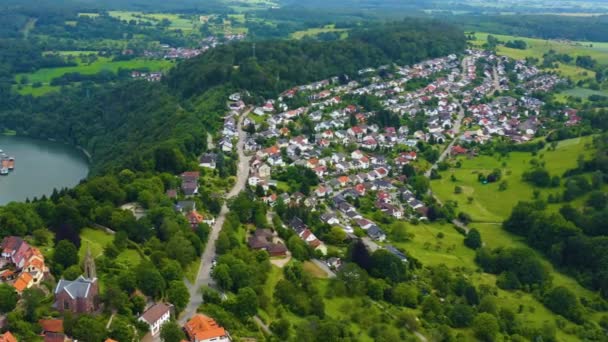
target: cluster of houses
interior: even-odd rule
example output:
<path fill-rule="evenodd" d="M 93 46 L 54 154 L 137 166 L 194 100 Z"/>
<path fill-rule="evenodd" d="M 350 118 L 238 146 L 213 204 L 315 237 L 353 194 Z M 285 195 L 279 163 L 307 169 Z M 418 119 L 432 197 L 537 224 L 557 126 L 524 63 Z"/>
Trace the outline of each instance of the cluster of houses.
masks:
<path fill-rule="evenodd" d="M 246 38 L 246 34 L 228 34 L 221 38 L 214 36 L 209 36 L 202 39 L 198 48 L 172 47 L 166 44 L 161 44 L 158 50 L 148 50 L 144 51 L 143 56 L 150 58 L 161 58 L 173 60 L 184 59 L 189 59 L 198 56 L 207 51 L 216 47 L 221 44 L 233 42 L 242 40 Z"/>
<path fill-rule="evenodd" d="M 0 259 L 0 283 L 10 283 L 20 295 L 24 290 L 40 283 L 48 272 L 48 268 L 45 264 L 45 260 L 40 250 L 32 246 L 20 237 L 14 236 L 7 236 L 2 241 L 0 248 L 2 253 Z"/>
<path fill-rule="evenodd" d="M 132 71 L 131 74 L 131 78 L 134 79 L 145 80 L 149 82 L 159 82 L 162 78 L 163 75 L 162 72 L 150 72 Z"/>
<path fill-rule="evenodd" d="M 553 89 L 561 80 L 557 77 L 540 73 L 538 69 L 521 61 L 514 63 L 520 85 L 530 89 L 522 97 L 494 96 L 496 92 L 508 90 L 511 83 L 506 70 L 508 59 L 485 51 L 469 50 L 462 60 L 453 55 L 426 61 L 410 66 L 385 66 L 360 70 L 356 80 L 335 77 L 288 89 L 277 98 L 268 100 L 253 110 L 251 115 L 264 117 L 263 124 L 255 124 L 261 120 L 245 119 L 245 124 L 255 125 L 256 131 L 246 139 L 245 148 L 252 155 L 248 185 L 252 187 L 262 186 L 266 194 L 262 199 L 272 207 L 280 198 L 285 204 L 301 204 L 314 211 L 323 208 L 323 222 L 340 226 L 350 235 L 355 227 L 363 228 L 372 240 L 383 241 L 387 236 L 378 225 L 362 215 L 353 203 L 356 199 L 371 193 L 376 209 L 395 219 L 425 219 L 429 208 L 404 185 L 407 179 L 400 172 L 405 165 L 417 162 L 419 142 L 443 143 L 450 139 L 458 139 L 459 143 L 449 152 L 453 155 L 475 153 L 461 146 L 468 143 L 483 143 L 495 136 L 505 136 L 516 142 L 529 141 L 542 125 L 540 113 L 543 102 L 533 97 L 532 92 Z M 287 166 L 301 166 L 313 171 L 321 183 L 308 196 L 298 193 L 277 193 L 273 190 L 279 183 L 271 177 Z M 400 125 L 380 127 L 374 117 L 377 113 L 366 111 L 356 99 L 369 94 L 379 99 L 384 109 L 402 118 L 423 118 L 425 124 L 412 132 L 410 126 Z M 222 142 L 232 142 L 237 135 L 235 122 L 245 106 L 239 94 L 233 94 L 229 107 L 231 112 L 225 119 Z M 288 225 L 313 248 L 321 247 L 321 242 L 299 218 Z M 299 94 L 309 99 L 309 105 L 290 109 L 287 101 Z M 303 121 L 312 122 L 312 133 L 300 134 L 291 130 L 303 127 Z M 565 111 L 570 126 L 580 120 L 574 110 Z M 408 82 L 428 81 L 418 89 L 408 89 Z M 210 155 L 204 162 L 208 166 L 213 161 Z M 455 125 L 466 127 L 456 131 Z M 232 145 L 226 145 L 226 150 L 232 150 Z"/>
<path fill-rule="evenodd" d="M 101 310 L 99 286 L 94 258 L 88 248 L 83 264 L 84 273 L 74 280 L 60 279 L 53 292 L 54 298 L 53 308 L 62 313 L 83 314 L 96 314 Z M 44 265 L 44 260 L 38 249 L 27 244 L 22 238 L 10 236 L 3 239 L 2 244 L 2 257 L 0 261 L 3 269 L 1 274 L 5 275 L 12 273 L 16 277 L 12 284 L 19 293 L 32 286 L 38 285 L 49 271 Z M 211 318 L 201 314 L 197 314 L 186 323 L 183 328 L 190 342 L 227 342 L 231 340 L 229 333 Z M 172 305 L 160 302 L 158 303 L 150 303 L 144 312 L 139 316 L 139 320 L 149 326 L 150 334 L 153 338 L 158 337 L 163 324 L 167 323 L 175 313 Z M 45 342 L 57 342 L 74 341 L 65 334 L 63 320 L 59 318 L 46 318 L 39 321 L 41 329 L 40 334 Z M 0 335 L 0 342 L 15 342 L 18 340 L 9 332 Z M 108 338 L 105 342 L 117 342 Z M 21 275 L 27 274 L 26 279 Z"/>

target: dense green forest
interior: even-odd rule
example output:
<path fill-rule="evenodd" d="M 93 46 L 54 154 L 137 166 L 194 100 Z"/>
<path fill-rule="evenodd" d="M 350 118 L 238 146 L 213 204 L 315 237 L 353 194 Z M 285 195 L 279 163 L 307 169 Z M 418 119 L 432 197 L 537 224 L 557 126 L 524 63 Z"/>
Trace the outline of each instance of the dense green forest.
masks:
<path fill-rule="evenodd" d="M 470 16 L 466 15 L 464 16 L 450 16 L 444 17 L 446 20 L 463 25 L 466 29 L 479 32 L 485 32 L 546 39 L 567 39 L 571 40 L 604 42 L 608 41 L 608 16 L 583 17 L 569 16 L 543 15 L 524 15 Z"/>
<path fill-rule="evenodd" d="M 300 42 L 286 41 L 272 41 L 256 43 L 254 57 L 251 43 L 234 44 L 220 47 L 195 59 L 184 62 L 182 66 L 172 71 L 165 82 L 183 97 L 187 98 L 200 93 L 214 86 L 228 83 L 236 88 L 249 90 L 263 96 L 269 97 L 292 86 L 343 74 L 355 74 L 359 69 L 369 66 L 377 66 L 390 63 L 409 64 L 431 57 L 436 57 L 463 51 L 465 46 L 465 39 L 462 33 L 452 26 L 433 21 L 410 19 L 402 22 L 383 25 L 378 28 L 353 30 L 347 40 L 327 42 L 304 41 Z"/>

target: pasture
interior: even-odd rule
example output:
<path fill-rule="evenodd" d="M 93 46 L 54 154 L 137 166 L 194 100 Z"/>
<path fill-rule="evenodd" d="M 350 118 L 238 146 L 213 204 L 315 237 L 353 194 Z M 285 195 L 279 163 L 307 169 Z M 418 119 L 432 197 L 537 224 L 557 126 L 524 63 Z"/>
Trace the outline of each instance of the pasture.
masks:
<path fill-rule="evenodd" d="M 497 49 L 498 54 L 510 57 L 516 59 L 524 59 L 527 57 L 537 58 L 542 60 L 542 56 L 550 50 L 553 50 L 561 54 L 567 54 L 575 58 L 578 56 L 590 56 L 601 64 L 608 64 L 608 43 L 600 42 L 587 42 L 556 40 L 547 40 L 507 35 L 491 34 L 503 43 L 512 40 L 522 40 L 526 42 L 527 46 L 525 50 L 509 48 L 501 45 Z M 563 76 L 571 78 L 576 81 L 595 76 L 595 72 L 572 65 L 560 63 L 557 69 Z M 483 45 L 487 40 L 488 33 L 475 33 L 475 39 L 471 42 L 477 46 Z"/>
<path fill-rule="evenodd" d="M 492 156 L 480 156 L 470 159 L 458 157 L 462 164 L 461 168 L 454 168 L 440 173 L 443 178 L 431 181 L 431 187 L 436 196 L 443 201 L 452 200 L 458 202 L 458 210 L 468 213 L 476 222 L 502 222 L 510 213 L 512 208 L 518 201 L 527 200 L 532 200 L 535 188 L 530 184 L 522 180 L 523 173 L 532 168 L 530 161 L 535 158 L 539 163 L 544 162 L 546 168 L 552 176 L 556 175 L 561 177 L 566 170 L 576 167 L 578 155 L 588 155 L 592 152 L 587 146 L 592 141 L 591 136 L 560 141 L 555 151 L 550 151 L 546 148 L 539 152 L 537 156 L 524 152 L 511 152 L 506 157 Z M 482 173 L 487 175 L 495 169 L 500 169 L 502 173 L 502 180 L 507 181 L 507 190 L 499 191 L 499 182 L 484 184 L 478 181 L 478 175 Z M 539 189 L 543 198 L 552 193 L 562 192 L 563 188 L 563 181 L 562 186 L 558 188 Z M 459 194 L 455 193 L 455 186 L 460 186 L 463 191 Z M 456 181 L 451 181 L 451 175 L 455 175 Z"/>
<path fill-rule="evenodd" d="M 107 71 L 116 72 L 120 69 L 142 69 L 146 68 L 152 71 L 161 71 L 169 69 L 173 65 L 172 62 L 164 60 L 154 60 L 139 58 L 127 61 L 113 61 L 109 58 L 99 56 L 97 60 L 91 63 L 83 63 L 80 59 L 77 66 L 50 68 L 44 68 L 32 73 L 18 74 L 15 80 L 20 80 L 24 77 L 28 79 L 28 84 L 39 82 L 47 86 L 53 79 L 61 76 L 67 73 L 72 73 L 77 72 L 86 75 L 96 74 L 102 71 Z"/>

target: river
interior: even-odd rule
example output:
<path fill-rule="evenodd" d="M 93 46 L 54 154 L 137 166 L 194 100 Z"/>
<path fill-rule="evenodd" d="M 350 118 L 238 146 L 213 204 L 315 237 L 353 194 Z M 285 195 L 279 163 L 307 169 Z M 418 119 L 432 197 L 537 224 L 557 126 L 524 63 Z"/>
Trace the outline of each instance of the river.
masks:
<path fill-rule="evenodd" d="M 72 187 L 76 185 L 87 176 L 89 169 L 87 157 L 79 149 L 60 143 L 15 136 L 6 136 L 0 135 L 0 147 L 6 154 L 15 158 L 15 169 L 7 176 L 0 176 L 0 206 L 12 201 L 24 201 L 28 198 L 38 197 L 51 194 L 54 188 L 60 189 L 66 187 Z"/>

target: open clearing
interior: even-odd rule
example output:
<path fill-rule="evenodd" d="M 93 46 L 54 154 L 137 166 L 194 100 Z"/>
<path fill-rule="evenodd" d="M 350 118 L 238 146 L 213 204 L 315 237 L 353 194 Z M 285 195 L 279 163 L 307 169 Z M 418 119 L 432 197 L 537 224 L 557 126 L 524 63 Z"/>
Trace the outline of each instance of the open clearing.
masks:
<path fill-rule="evenodd" d="M 16 80 L 21 80 L 22 77 L 27 77 L 29 85 L 38 82 L 44 85 L 50 83 L 53 79 L 61 76 L 67 73 L 72 73 L 77 72 L 86 75 L 96 74 L 102 71 L 107 71 L 116 72 L 120 69 L 142 69 L 146 68 L 152 71 L 161 71 L 169 69 L 174 63 L 164 60 L 154 60 L 139 58 L 127 61 L 114 61 L 105 57 L 99 57 L 96 61 L 90 64 L 85 64 L 81 63 L 77 66 L 53 68 L 46 68 L 40 69 L 33 73 L 19 74 L 16 76 Z"/>
<path fill-rule="evenodd" d="M 579 97 L 585 99 L 592 95 L 608 96 L 608 90 L 594 90 L 585 88 L 577 87 L 576 88 L 570 89 L 565 90 L 560 93 L 560 95 L 567 96 L 572 96 Z"/>
<path fill-rule="evenodd" d="M 113 235 L 107 233 L 101 230 L 86 228 L 80 232 L 81 244 L 79 251 L 79 257 L 80 261 L 84 260 L 86 254 L 87 248 L 90 248 L 92 256 L 95 258 L 103 254 L 105 247 L 113 242 Z M 141 258 L 137 251 L 130 249 L 126 249 L 117 256 L 116 261 L 128 267 L 134 267 L 140 263 Z"/>
<path fill-rule="evenodd" d="M 177 14 L 169 13 L 149 13 L 130 11 L 109 11 L 108 14 L 113 17 L 125 21 L 130 21 L 143 22 L 153 24 L 158 24 L 163 20 L 167 20 L 170 22 L 169 29 L 187 31 L 192 31 L 199 25 L 198 16 L 192 16 L 191 18 L 183 17 Z"/>
<path fill-rule="evenodd" d="M 524 50 L 509 48 L 500 45 L 497 50 L 498 54 L 507 56 L 516 59 L 523 59 L 530 57 L 541 59 L 544 54 L 550 50 L 569 55 L 573 57 L 589 55 L 601 64 L 608 64 L 608 43 L 600 42 L 588 42 L 553 40 L 546 40 L 534 38 L 495 34 L 491 34 L 502 42 L 506 42 L 512 40 L 521 40 L 525 41 L 528 48 Z M 595 76 L 593 71 L 585 69 L 572 65 L 560 64 L 557 70 L 564 76 L 569 77 L 576 81 Z M 488 33 L 475 33 L 475 40 L 471 42 L 475 45 L 480 46 L 487 41 Z"/>
<path fill-rule="evenodd" d="M 535 188 L 530 184 L 522 180 L 522 174 L 532 168 L 530 160 L 535 159 L 546 164 L 546 169 L 553 175 L 557 175 L 561 177 L 566 170 L 576 167 L 577 159 L 580 154 L 589 156 L 592 151 L 585 146 L 591 143 L 592 137 L 582 137 L 559 142 L 556 151 L 549 151 L 545 147 L 535 158 L 531 153 L 521 152 L 511 152 L 506 157 L 488 156 L 479 156 L 472 159 L 461 158 L 462 168 L 454 168 L 440 173 L 442 178 L 431 182 L 432 191 L 443 201 L 453 200 L 458 202 L 458 210 L 468 213 L 474 221 L 483 222 L 502 222 L 510 213 L 512 209 L 518 201 L 533 199 L 533 192 Z M 497 168 L 502 170 L 502 179 L 509 183 L 506 191 L 498 191 L 499 182 L 483 184 L 478 181 L 478 173 L 488 174 Z M 546 198 L 547 194 L 563 191 L 563 180 L 560 188 L 541 189 L 541 197 Z M 455 186 L 459 186 L 463 189 L 461 194 L 455 194 Z M 456 178 L 455 182 L 451 181 L 452 173 Z M 473 201 L 468 204 L 468 197 L 472 197 Z"/>
<path fill-rule="evenodd" d="M 297 31 L 291 34 L 291 38 L 296 39 L 301 39 L 307 36 L 312 37 L 316 36 L 322 33 L 336 32 L 340 32 L 340 39 L 345 39 L 348 35 L 348 30 L 346 29 L 335 28 L 335 25 L 328 25 L 318 28 L 312 28 L 305 30 Z"/>

